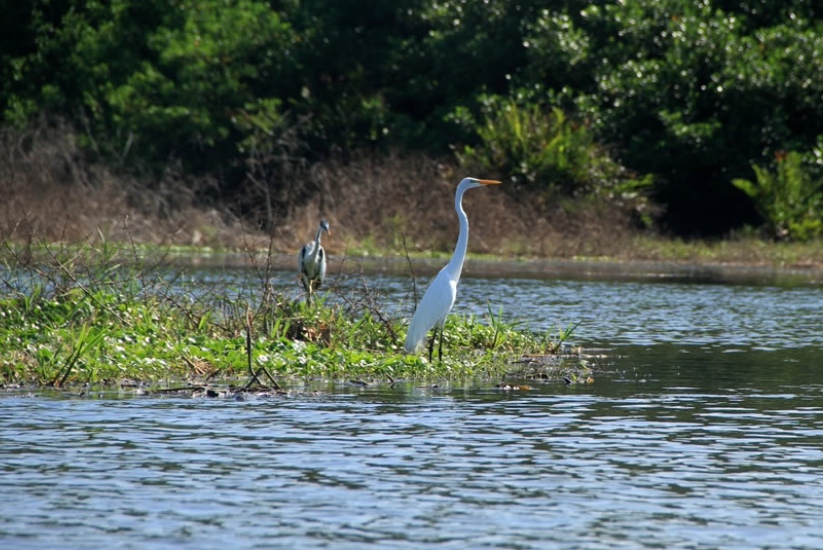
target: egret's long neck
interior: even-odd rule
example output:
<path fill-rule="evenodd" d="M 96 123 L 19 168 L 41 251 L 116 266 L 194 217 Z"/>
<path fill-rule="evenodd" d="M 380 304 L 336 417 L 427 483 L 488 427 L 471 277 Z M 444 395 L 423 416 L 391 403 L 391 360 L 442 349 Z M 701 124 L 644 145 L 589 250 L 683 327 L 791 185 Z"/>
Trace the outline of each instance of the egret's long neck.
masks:
<path fill-rule="evenodd" d="M 459 221 L 459 233 L 454 253 L 449 263 L 446 267 L 448 270 L 459 275 L 461 273 L 464 260 L 466 255 L 469 236 L 469 228 L 468 219 L 462 205 L 463 196 L 467 188 L 463 187 L 457 191 L 455 198 L 455 209 L 457 213 Z"/>

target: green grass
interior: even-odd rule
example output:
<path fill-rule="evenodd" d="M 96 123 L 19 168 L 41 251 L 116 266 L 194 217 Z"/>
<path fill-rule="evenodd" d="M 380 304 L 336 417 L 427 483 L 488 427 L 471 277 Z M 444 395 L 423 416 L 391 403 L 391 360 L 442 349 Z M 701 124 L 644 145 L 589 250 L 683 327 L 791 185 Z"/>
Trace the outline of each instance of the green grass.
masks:
<path fill-rule="evenodd" d="M 302 299 L 284 294 L 261 282 L 268 280 L 268 265 L 260 266 L 260 290 L 239 293 L 229 286 L 199 294 L 183 293 L 164 264 L 141 262 L 134 250 L 103 246 L 61 247 L 42 245 L 36 253 L 6 247 L 2 258 L 5 267 L 0 274 L 4 297 L 0 301 L 0 386 L 13 387 L 113 386 L 143 381 L 155 386 L 224 384 L 239 387 L 253 380 L 257 386 L 281 387 L 313 381 L 358 380 L 375 383 L 414 379 L 437 382 L 472 378 L 495 383 L 516 372 L 518 377 L 580 377 L 590 370 L 578 354 L 560 355 L 560 345 L 574 327 L 553 334 L 535 333 L 520 323 L 503 320 L 502 311 L 488 313 L 480 318 L 451 315 L 446 325 L 443 362 L 402 352 L 406 321 L 388 316 L 378 297 L 365 289 L 344 294 L 334 289 L 310 306 Z M 523 370 L 523 356 L 558 357 L 550 366 Z"/>
<path fill-rule="evenodd" d="M 639 261 L 713 263 L 771 267 L 776 269 L 797 267 L 823 269 L 823 240 L 819 239 L 805 242 L 775 241 L 762 238 L 751 228 L 724 239 L 691 239 L 669 238 L 649 233 L 642 233 L 594 242 L 589 246 L 582 242 L 570 247 L 562 254 L 556 255 L 549 259 L 593 260 L 622 262 Z M 479 254 L 470 252 L 467 257 L 474 260 L 498 260 L 502 259 L 526 261 L 533 259 L 547 259 L 533 255 L 531 242 L 527 241 L 510 241 L 494 253 Z M 346 249 L 349 256 L 396 257 L 402 254 L 402 249 L 381 249 L 373 243 L 366 248 L 355 242 Z M 410 257 L 415 258 L 447 260 L 451 255 L 452 249 L 440 251 L 407 252 Z"/>
<path fill-rule="evenodd" d="M 798 242 L 780 242 L 768 241 L 752 236 L 742 234 L 733 238 L 722 240 L 700 240 L 664 239 L 657 237 L 637 237 L 632 243 L 631 249 L 626 253 L 627 259 L 640 259 L 658 261 L 678 261 L 700 263 L 721 263 L 768 266 L 776 268 L 807 267 L 823 268 L 823 248 L 820 241 Z"/>

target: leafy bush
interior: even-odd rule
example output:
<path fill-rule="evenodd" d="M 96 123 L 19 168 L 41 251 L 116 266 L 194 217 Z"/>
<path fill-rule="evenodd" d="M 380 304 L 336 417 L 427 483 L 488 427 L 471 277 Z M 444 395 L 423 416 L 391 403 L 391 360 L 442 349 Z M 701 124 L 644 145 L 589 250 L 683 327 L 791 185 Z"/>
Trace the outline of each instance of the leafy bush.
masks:
<path fill-rule="evenodd" d="M 516 192 L 525 190 L 545 197 L 560 194 L 567 196 L 583 196 L 626 200 L 630 198 L 635 206 L 646 203 L 642 192 L 652 184 L 651 176 L 638 177 L 611 158 L 606 149 L 597 143 L 588 124 L 572 120 L 558 107 L 547 108 L 538 103 L 489 96 L 484 98 L 483 118 L 478 121 L 463 111 L 453 117 L 471 128 L 480 140 L 476 146 L 466 146 L 456 154 L 463 166 L 477 166 L 485 173 L 499 174 L 516 185 L 510 187 Z"/>
<path fill-rule="evenodd" d="M 180 3 L 169 0 L 69 1 L 51 13 L 52 20 L 35 25 L 39 50 L 23 60 L 17 79 L 21 84 L 16 93 L 36 99 L 30 116 L 41 110 L 68 115 L 86 132 L 80 138 L 86 146 L 114 163 L 147 166 L 160 174 L 171 158 L 180 160 L 191 174 L 225 169 L 237 154 L 237 143 L 246 136 L 236 122 L 247 111 L 260 110 L 260 105 L 279 105 L 291 63 L 289 45 L 294 39 L 290 26 L 264 3 L 254 0 L 202 0 Z M 9 110 L 20 102 L 10 103 Z"/>
<path fill-rule="evenodd" d="M 795 151 L 776 155 L 776 168 L 772 170 L 756 165 L 752 166 L 756 176 L 754 181 L 743 179 L 733 179 L 733 185 L 744 192 L 753 200 L 758 211 L 764 219 L 771 234 L 776 238 L 804 241 L 823 235 L 823 179 L 814 178 L 808 167 L 804 165 L 804 157 Z"/>
<path fill-rule="evenodd" d="M 718 232 L 751 220 L 754 213 L 727 182 L 748 175 L 751 163 L 767 163 L 769 150 L 809 150 L 823 131 L 823 78 L 823 32 L 807 2 L 788 2 L 770 10 L 773 18 L 754 17 L 761 4 L 722 2 L 701 2 L 629 0 L 586 9 L 580 23 L 596 41 L 593 50 L 602 60 L 593 66 L 594 89 L 576 96 L 577 104 L 591 119 L 600 138 L 621 147 L 621 158 L 628 166 L 649 171 L 660 176 L 655 198 L 666 204 L 668 225 L 681 232 Z"/>

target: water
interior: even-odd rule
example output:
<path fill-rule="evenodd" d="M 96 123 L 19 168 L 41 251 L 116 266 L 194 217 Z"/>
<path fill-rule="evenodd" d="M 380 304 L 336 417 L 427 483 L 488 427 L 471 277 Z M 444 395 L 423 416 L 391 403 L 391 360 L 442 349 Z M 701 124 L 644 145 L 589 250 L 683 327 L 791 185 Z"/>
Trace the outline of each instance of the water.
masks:
<path fill-rule="evenodd" d="M 479 386 L 356 387 L 341 383 L 322 392 L 249 400 L 103 397 L 91 399 L 56 395 L 11 396 L 0 400 L 0 545 L 9 548 L 423 548 L 818 548 L 823 542 L 823 292 L 816 286 L 793 287 L 634 282 L 465 279 L 455 311 L 480 315 L 502 303 L 506 314 L 547 330 L 581 320 L 574 342 L 600 351 L 594 384 L 533 383 L 532 391 L 505 391 Z M 404 312 L 407 281 L 384 275 L 368 279 Z"/>

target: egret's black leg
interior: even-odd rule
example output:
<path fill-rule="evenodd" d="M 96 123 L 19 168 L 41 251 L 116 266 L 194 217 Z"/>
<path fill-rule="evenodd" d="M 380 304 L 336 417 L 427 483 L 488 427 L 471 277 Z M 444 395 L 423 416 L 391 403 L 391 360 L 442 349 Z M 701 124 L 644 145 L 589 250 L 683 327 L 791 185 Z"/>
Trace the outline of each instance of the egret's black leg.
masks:
<path fill-rule="evenodd" d="M 439 362 L 442 363 L 442 355 L 443 335 L 443 327 L 441 327 L 439 333 L 440 331 L 439 348 Z"/>
<path fill-rule="evenodd" d="M 429 343 L 429 362 L 433 361 L 432 360 L 434 343 L 437 336 L 437 327 L 435 327 L 430 340 Z"/>

